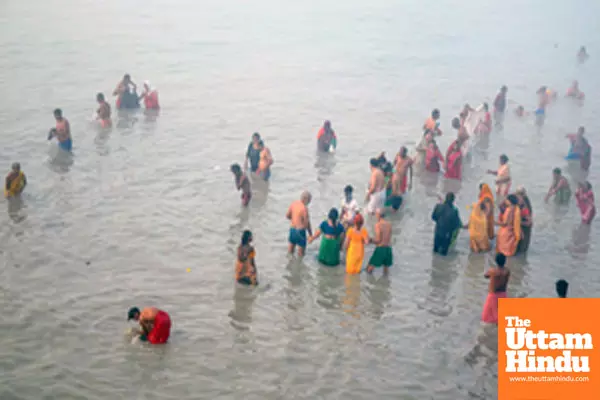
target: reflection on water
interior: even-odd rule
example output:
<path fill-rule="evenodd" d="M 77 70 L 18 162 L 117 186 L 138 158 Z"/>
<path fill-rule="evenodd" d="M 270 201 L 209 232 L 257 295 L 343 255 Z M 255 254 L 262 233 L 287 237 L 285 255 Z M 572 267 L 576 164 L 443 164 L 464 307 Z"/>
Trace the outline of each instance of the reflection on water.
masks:
<path fill-rule="evenodd" d="M 344 296 L 342 300 L 342 310 L 350 315 L 354 318 L 359 319 L 361 315 L 359 308 L 358 310 L 361 294 L 361 279 L 360 275 L 350 275 L 346 274 L 344 277 L 344 284 L 345 288 L 344 292 Z"/>
<path fill-rule="evenodd" d="M 367 279 L 368 285 L 365 286 L 366 296 L 368 300 L 368 313 L 375 319 L 381 319 L 384 314 L 389 302 L 391 298 L 390 293 L 390 279 L 386 276 L 382 276 L 378 278 L 372 275 L 367 275 Z"/>
<path fill-rule="evenodd" d="M 591 225 L 581 223 L 576 225 L 572 232 L 571 243 L 567 245 L 567 249 L 572 256 L 577 259 L 585 260 L 590 249 L 590 243 Z"/>
<path fill-rule="evenodd" d="M 24 201 L 22 195 L 18 195 L 7 199 L 8 213 L 9 216 L 15 223 L 19 223 L 26 219 L 26 214 L 24 209 Z"/>
<path fill-rule="evenodd" d="M 257 292 L 256 289 L 251 287 L 235 284 L 233 301 L 234 299 L 234 309 L 228 314 L 231 318 L 231 323 L 236 329 L 245 330 L 249 330 L 249 325 L 252 321 L 252 309 L 257 296 Z"/>

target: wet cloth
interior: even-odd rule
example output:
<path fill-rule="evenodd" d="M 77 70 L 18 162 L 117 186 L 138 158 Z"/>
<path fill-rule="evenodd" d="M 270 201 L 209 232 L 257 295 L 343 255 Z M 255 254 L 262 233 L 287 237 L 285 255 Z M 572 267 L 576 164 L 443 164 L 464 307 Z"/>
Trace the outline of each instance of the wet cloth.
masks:
<path fill-rule="evenodd" d="M 433 251 L 442 255 L 447 255 L 450 248 L 457 237 L 459 229 L 463 225 L 460 219 L 458 210 L 452 205 L 443 203 L 441 204 L 437 204 L 432 213 L 432 220 L 436 223 L 434 237 L 434 242 Z"/>
<path fill-rule="evenodd" d="M 347 230 L 346 236 L 348 243 L 348 249 L 346 257 L 346 272 L 349 274 L 358 274 L 361 272 L 364 258 L 364 253 L 365 243 L 368 239 L 368 235 L 367 230 L 363 227 L 359 230 L 352 227 Z"/>
<path fill-rule="evenodd" d="M 293 227 L 291 227 L 289 231 L 289 236 L 288 240 L 290 244 L 296 245 L 302 248 L 305 248 L 307 243 L 307 239 L 306 230 L 304 229 L 297 229 Z"/>
<path fill-rule="evenodd" d="M 154 320 L 153 327 L 147 337 L 148 341 L 152 344 L 162 344 L 166 343 L 170 335 L 171 323 L 170 317 L 165 311 L 159 310 L 156 315 Z"/>
<path fill-rule="evenodd" d="M 241 260 L 238 258 L 236 262 L 235 273 L 235 279 L 238 283 L 248 285 L 257 285 L 257 272 L 254 263 L 255 256 L 256 254 L 254 249 L 250 250 L 251 251 L 246 250 L 247 255 Z M 239 252 L 244 252 L 243 247 Z"/>
<path fill-rule="evenodd" d="M 512 206 L 506 208 L 501 217 L 501 222 L 507 224 L 506 226 L 501 226 L 498 232 L 496 242 L 497 248 L 497 252 L 505 255 L 506 256 L 513 256 L 516 252 L 518 244 L 521 238 L 521 214 L 518 206 Z"/>
<path fill-rule="evenodd" d="M 481 320 L 485 323 L 498 324 L 498 299 L 507 297 L 506 292 L 498 292 L 496 293 L 488 293 L 486 300 L 484 304 Z"/>
<path fill-rule="evenodd" d="M 385 267 L 390 267 L 393 263 L 393 253 L 391 247 L 387 246 L 379 246 L 381 247 L 376 247 L 374 252 L 371 257 L 368 263 L 369 266 L 378 267 L 384 266 Z"/>
<path fill-rule="evenodd" d="M 522 234 L 517 249 L 517 253 L 526 253 L 528 250 L 530 244 L 532 232 L 532 225 L 525 225 L 521 224 L 521 230 Z M 521 208 L 521 221 L 524 222 L 526 218 L 531 219 L 532 215 L 531 210 L 526 205 Z"/>
<path fill-rule="evenodd" d="M 61 149 L 67 151 L 67 152 L 71 152 L 72 150 L 72 140 L 73 139 L 69 138 L 63 141 L 59 141 L 58 144 Z"/>
<path fill-rule="evenodd" d="M 256 149 L 253 144 L 254 143 L 250 143 L 248 146 L 246 154 L 250 164 L 250 168 L 252 172 L 256 172 L 258 169 L 260 158 L 261 149 Z"/>
<path fill-rule="evenodd" d="M 353 199 L 348 202 L 345 196 L 342 200 L 341 205 L 342 214 L 341 219 L 344 223 L 351 225 L 352 224 L 357 213 L 359 212 L 360 208 L 357 201 Z"/>
<path fill-rule="evenodd" d="M 504 179 L 508 179 L 506 182 L 498 184 L 496 190 L 498 196 L 504 197 L 508 196 L 511 185 L 511 181 L 510 170 L 508 164 L 504 164 L 499 167 L 497 174 L 497 180 Z"/>
<path fill-rule="evenodd" d="M 425 159 L 425 168 L 427 171 L 436 173 L 440 171 L 440 162 L 444 163 L 444 158 L 440 151 L 437 147 L 431 144 L 427 147 Z"/>
<path fill-rule="evenodd" d="M 370 213 L 374 213 L 377 209 L 382 209 L 385 207 L 386 193 L 385 189 L 378 192 L 371 194 L 367 207 L 367 211 Z"/>
<path fill-rule="evenodd" d="M 577 205 L 580 210 L 581 217 L 584 224 L 590 224 L 595 216 L 596 212 L 595 201 L 593 192 L 590 190 L 586 192 L 579 190 L 576 193 L 576 197 Z"/>
<path fill-rule="evenodd" d="M 494 197 L 490 187 L 486 184 L 482 184 L 481 187 L 479 197 L 479 203 L 486 201 L 489 201 L 489 206 L 490 208 L 489 213 L 487 216 L 487 223 L 488 237 L 491 241 L 495 236 L 494 228 L 495 224 L 494 215 Z"/>
<path fill-rule="evenodd" d="M 340 238 L 344 231 L 344 227 L 339 223 L 334 227 L 329 224 L 328 221 L 323 221 L 320 226 L 320 229 L 322 233 L 318 258 L 319 262 L 327 266 L 337 266 L 340 262 L 340 246 L 341 248 Z"/>
<path fill-rule="evenodd" d="M 10 197 L 15 196 L 21 193 L 24 187 L 25 183 L 25 176 L 23 172 L 19 171 L 17 175 L 11 178 L 9 177 L 14 173 L 10 173 L 7 179 L 11 180 L 7 188 L 5 185 L 4 193 L 5 197 Z"/>
<path fill-rule="evenodd" d="M 563 187 L 556 191 L 555 195 L 554 200 L 556 204 L 563 205 L 568 203 L 571 197 L 571 190 L 569 186 L 563 186 Z"/>
<path fill-rule="evenodd" d="M 446 162 L 446 169 L 445 178 L 450 179 L 455 179 L 460 180 L 462 177 L 462 153 L 461 149 L 456 147 L 456 141 L 450 145 L 447 153 Z"/>
<path fill-rule="evenodd" d="M 490 250 L 490 243 L 487 224 L 488 224 L 487 217 L 484 212 L 480 207 L 480 203 L 475 203 L 473 207 L 469 221 L 470 248 L 474 252 L 486 252 Z"/>

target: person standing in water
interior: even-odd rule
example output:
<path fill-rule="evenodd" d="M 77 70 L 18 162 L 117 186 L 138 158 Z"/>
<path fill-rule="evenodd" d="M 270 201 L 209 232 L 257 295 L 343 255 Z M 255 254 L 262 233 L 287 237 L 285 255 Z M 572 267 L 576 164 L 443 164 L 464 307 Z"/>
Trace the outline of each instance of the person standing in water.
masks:
<path fill-rule="evenodd" d="M 97 115 L 96 119 L 100 122 L 101 127 L 106 128 L 110 127 L 112 125 L 111 116 L 111 110 L 110 103 L 106 102 L 105 97 L 103 93 L 98 93 L 96 97 L 97 102 L 99 106 L 97 110 Z"/>
<path fill-rule="evenodd" d="M 511 179 L 510 168 L 508 164 L 509 158 L 504 154 L 502 154 L 499 159 L 499 167 L 497 171 L 491 170 L 487 170 L 488 173 L 496 176 L 496 193 L 499 200 L 507 196 L 508 196 L 510 189 L 512 180 Z"/>
<path fill-rule="evenodd" d="M 510 270 L 505 267 L 506 261 L 506 256 L 501 253 L 497 253 L 495 258 L 496 266 L 485 272 L 484 277 L 489 279 L 488 292 L 487 298 L 483 308 L 482 317 L 483 323 L 498 324 L 498 299 L 507 297 L 507 289 L 510 276 Z"/>
<path fill-rule="evenodd" d="M 539 127 L 543 126 L 545 119 L 546 112 L 546 108 L 550 101 L 550 97 L 548 93 L 549 91 L 546 86 L 541 86 L 536 93 L 538 97 L 538 108 L 535 110 L 536 124 Z"/>
<path fill-rule="evenodd" d="M 149 81 L 145 81 L 143 84 L 143 91 L 138 100 L 143 100 L 145 108 L 148 110 L 157 110 L 160 108 L 158 98 L 158 93 L 156 89 L 152 87 Z"/>
<path fill-rule="evenodd" d="M 230 169 L 234 176 L 235 181 L 236 189 L 242 191 L 241 200 L 242 198 L 242 204 L 245 208 L 249 203 L 252 196 L 250 181 L 247 176 L 242 170 L 239 164 L 232 164 Z"/>
<path fill-rule="evenodd" d="M 442 135 L 442 132 L 439 127 L 440 125 L 439 118 L 440 120 L 440 112 L 438 109 L 434 109 L 431 114 L 431 115 L 425 122 L 423 126 L 424 132 L 430 132 L 433 136 L 437 137 Z"/>
<path fill-rule="evenodd" d="M 330 152 L 330 145 L 334 150 L 337 145 L 337 137 L 334 131 L 331 126 L 331 121 L 326 120 L 323 125 L 318 132 L 317 138 L 318 150 L 325 152 Z"/>
<path fill-rule="evenodd" d="M 289 243 L 288 250 L 289 255 L 294 254 L 297 245 L 298 248 L 298 256 L 303 257 L 304 256 L 307 243 L 307 231 L 309 236 L 312 236 L 312 232 L 308 208 L 312 198 L 310 192 L 304 191 L 301 196 L 300 200 L 294 201 L 290 206 L 286 214 L 286 218 L 290 220 L 291 224 L 289 232 L 289 236 L 288 241 Z"/>
<path fill-rule="evenodd" d="M 362 271 L 362 267 L 364 259 L 364 249 L 366 244 L 369 243 L 369 238 L 367 230 L 363 227 L 364 221 L 362 215 L 356 214 L 354 221 L 353 226 L 349 228 L 346 234 L 346 238 L 344 247 L 347 251 L 346 258 L 346 273 L 351 275 L 358 274 Z"/>
<path fill-rule="evenodd" d="M 387 276 L 390 268 L 393 264 L 393 254 L 391 246 L 392 228 L 391 223 L 383 218 L 385 218 L 384 212 L 379 208 L 376 212 L 377 221 L 375 225 L 375 237 L 373 238 L 373 242 L 376 246 L 375 250 L 368 263 L 367 272 L 372 275 L 374 268 L 384 267 L 384 275 Z"/>
<path fill-rule="evenodd" d="M 380 164 L 377 159 L 373 158 L 370 161 L 371 175 L 368 192 L 365 201 L 368 202 L 367 206 L 367 210 L 370 214 L 374 214 L 376 210 L 384 207 L 386 198 L 385 187 L 385 176 L 380 167 Z"/>
<path fill-rule="evenodd" d="M 494 119 L 497 126 L 502 126 L 504 118 L 507 102 L 506 97 L 508 89 L 506 86 L 502 86 L 494 101 Z"/>
<path fill-rule="evenodd" d="M 561 279 L 557 281 L 556 280 L 555 287 L 558 298 L 567 298 L 567 296 L 569 284 L 566 280 L 562 279 Z"/>
<path fill-rule="evenodd" d="M 358 203 L 353 197 L 353 188 L 351 185 L 347 185 L 344 189 L 344 196 L 342 200 L 341 207 L 341 214 L 340 218 L 345 228 L 347 228 L 353 224 L 356 215 L 360 210 Z"/>
<path fill-rule="evenodd" d="M 271 167 L 274 161 L 271 153 L 269 148 L 265 146 L 263 140 L 260 143 L 260 155 L 259 159 L 258 170 L 256 171 L 257 175 L 265 181 L 268 181 L 271 175 Z"/>
<path fill-rule="evenodd" d="M 128 320 L 133 320 L 138 321 L 142 329 L 140 333 L 140 339 L 143 341 L 147 341 L 152 344 L 163 344 L 167 342 L 170 335 L 171 323 L 170 316 L 165 311 L 152 307 L 144 308 L 140 313 L 140 309 L 136 307 L 131 307 L 128 312 Z"/>
<path fill-rule="evenodd" d="M 323 221 L 313 235 L 309 239 L 309 243 L 311 243 L 319 237 L 322 236 L 318 257 L 320 263 L 326 266 L 333 267 L 340 264 L 340 256 L 341 246 L 344 240 L 344 235 L 345 229 L 339 221 L 339 214 L 337 209 L 333 208 L 329 211 L 327 220 Z"/>
<path fill-rule="evenodd" d="M 55 137 L 56 137 L 60 148 L 68 152 L 72 152 L 72 142 L 70 126 L 69 121 L 65 118 L 63 116 L 62 110 L 58 108 L 54 110 L 54 115 L 56 122 L 56 127 L 51 129 L 48 136 L 48 141 Z"/>
<path fill-rule="evenodd" d="M 256 253 L 254 248 L 252 245 L 253 236 L 250 230 L 246 230 L 242 232 L 241 242 L 237 251 L 237 255 L 235 271 L 235 279 L 238 284 L 249 286 L 254 286 L 258 285 L 257 274 L 257 270 L 255 260 Z"/>
<path fill-rule="evenodd" d="M 435 140 L 429 135 L 431 139 L 428 142 L 425 158 L 425 169 L 429 172 L 435 173 L 439 173 L 441 169 L 441 164 L 445 163 L 444 157 L 439 149 Z"/>
<path fill-rule="evenodd" d="M 504 210 L 495 224 L 500 227 L 497 234 L 496 241 L 497 252 L 509 257 L 516 254 L 517 248 L 522 236 L 521 223 L 522 222 L 520 209 L 517 196 L 510 194 L 504 202 Z"/>
<path fill-rule="evenodd" d="M 466 137 L 460 133 L 461 128 L 459 118 L 454 118 L 452 122 L 452 126 L 459 131 L 457 139 L 451 143 L 446 152 L 446 167 L 445 178 L 452 179 L 461 180 L 462 178 L 463 145 L 466 139 Z"/>
<path fill-rule="evenodd" d="M 570 97 L 579 100 L 584 100 L 585 98 L 585 93 L 580 90 L 577 79 L 573 81 L 572 86 L 568 89 L 566 93 L 566 97 Z"/>
<path fill-rule="evenodd" d="M 262 148 L 262 143 L 260 135 L 257 131 L 252 135 L 252 139 L 247 149 L 246 156 L 244 164 L 244 170 L 249 166 L 252 173 L 256 173 L 259 167 L 260 155 Z"/>
<path fill-rule="evenodd" d="M 116 109 L 128 109 L 135 108 L 139 107 L 139 103 L 138 98 L 136 93 L 137 88 L 136 84 L 132 81 L 129 74 L 125 74 L 123 78 L 117 85 L 113 92 L 113 96 L 117 96 L 116 105 Z"/>
<path fill-rule="evenodd" d="M 576 199 L 578 208 L 579 208 L 583 224 L 590 225 L 595 216 L 596 212 L 594 194 L 590 182 L 586 181 L 587 182 L 580 183 L 578 188 L 575 194 Z"/>
<path fill-rule="evenodd" d="M 577 59 L 580 64 L 584 63 L 589 57 L 585 46 L 581 46 L 577 54 Z"/>
<path fill-rule="evenodd" d="M 580 166 L 582 170 L 587 172 L 591 164 L 591 147 L 589 143 L 585 137 L 585 129 L 582 125 L 578 130 L 576 134 L 569 134 L 565 136 L 570 140 L 571 146 L 567 159 L 580 159 Z"/>
<path fill-rule="evenodd" d="M 457 209 L 454 205 L 455 195 L 451 192 L 446 194 L 445 200 L 441 203 L 437 204 L 434 209 L 431 217 L 435 224 L 435 232 L 434 237 L 433 252 L 441 255 L 446 256 L 451 246 L 457 237 L 459 230 L 463 225 Z"/>
<path fill-rule="evenodd" d="M 6 176 L 4 194 L 6 198 L 17 196 L 21 194 L 27 184 L 27 180 L 25 174 L 21 170 L 20 163 L 16 162 L 11 165 L 11 172 Z"/>
<path fill-rule="evenodd" d="M 516 194 L 521 216 L 521 230 L 522 234 L 517 249 L 517 253 L 525 253 L 527 252 L 531 241 L 533 224 L 533 212 L 531 203 L 525 188 L 521 186 L 517 189 Z"/>
<path fill-rule="evenodd" d="M 555 196 L 555 202 L 560 205 L 568 204 L 571 196 L 571 189 L 568 180 L 563 176 L 560 168 L 555 168 L 553 171 L 553 178 L 552 183 L 545 198 L 546 203 L 553 196 Z"/>
<path fill-rule="evenodd" d="M 414 162 L 412 158 L 408 156 L 408 149 L 404 146 L 402 146 L 395 160 L 395 173 L 399 175 L 400 183 L 400 193 L 401 195 L 405 194 L 407 190 L 411 190 L 413 181 L 413 164 Z"/>

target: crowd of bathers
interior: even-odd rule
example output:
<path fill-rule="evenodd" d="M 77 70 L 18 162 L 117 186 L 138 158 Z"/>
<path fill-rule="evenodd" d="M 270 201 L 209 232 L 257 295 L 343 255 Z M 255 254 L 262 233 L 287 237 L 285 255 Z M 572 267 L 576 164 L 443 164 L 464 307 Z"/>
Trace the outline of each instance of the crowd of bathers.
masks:
<path fill-rule="evenodd" d="M 365 200 L 366 206 L 363 212 L 354 196 L 354 188 L 348 184 L 344 189 L 340 208 L 332 208 L 316 230 L 312 229 L 308 208 L 313 196 L 306 191 L 290 205 L 285 217 L 290 220 L 288 253 L 303 257 L 308 245 L 320 238 L 318 257 L 320 264 L 329 267 L 339 266 L 345 259 L 346 273 L 355 275 L 365 271 L 370 274 L 381 266 L 385 276 L 393 264 L 392 227 L 386 216 L 401 209 L 404 196 L 412 189 L 413 167 L 434 174 L 443 173 L 446 179 L 461 180 L 463 160 L 470 152 L 469 142 L 477 136 L 488 135 L 495 129 L 501 130 L 507 110 L 507 86 L 502 86 L 493 103 L 493 117 L 486 102 L 476 109 L 466 104 L 458 117 L 452 119 L 451 125 L 458 134 L 443 156 L 435 140 L 443 134 L 440 128 L 440 111 L 435 108 L 423 126 L 423 134 L 414 157 L 408 156 L 408 149 L 404 145 L 391 161 L 382 153 L 370 160 L 371 175 Z M 499 156 L 499 168 L 487 172 L 495 176 L 496 196 L 488 184 L 481 183 L 479 198 L 472 206 L 468 222 L 464 224 L 454 203 L 455 193 L 447 193 L 434 208 L 431 217 L 435 225 L 432 251 L 444 257 L 451 250 L 461 229 L 468 229 L 471 251 L 479 253 L 491 251 L 495 240 L 495 266 L 484 274 L 490 280 L 488 294 L 482 315 L 483 322 L 497 323 L 497 300 L 505 296 L 511 271 L 505 267 L 506 258 L 528 251 L 533 223 L 533 211 L 526 189 L 520 185 L 513 194 L 508 155 Z M 274 158 L 259 133 L 254 133 L 247 149 L 243 167 L 236 163 L 230 166 L 237 190 L 241 190 L 242 206 L 248 206 L 252 200 L 251 178 L 269 181 Z M 141 310 L 132 306 L 127 317 L 139 321 L 141 338 L 155 344 L 167 342 L 171 323 L 168 313 L 152 307 Z M 137 86 L 127 73 L 113 91 L 117 109 L 137 109 L 142 101 L 147 110 L 159 110 L 158 93 L 146 80 L 141 96 L 137 94 Z M 234 280 L 239 284 L 252 286 L 259 285 L 252 232 L 244 230 L 238 247 Z M 591 163 L 591 147 L 584 135 L 586 130 L 581 126 L 577 132 L 566 136 L 572 144 L 566 159 L 579 161 L 581 170 L 587 173 Z M 591 224 L 596 210 L 591 184 L 582 180 L 575 191 L 575 198 L 584 224 Z M 49 132 L 48 140 L 56 138 L 61 149 L 71 153 L 73 144 L 69 122 L 60 108 L 53 111 L 56 124 Z M 557 167 L 553 172 L 554 178 L 545 200 L 553 197 L 558 204 L 568 203 L 572 193 L 571 184 Z M 20 164 L 15 162 L 5 180 L 5 198 L 19 197 L 28 183 Z M 338 137 L 330 121 L 325 121 L 317 135 L 317 147 L 320 152 L 336 152 Z M 543 86 L 537 91 L 538 105 L 534 112 L 537 127 L 543 126 L 547 106 L 558 98 L 555 90 Z M 96 121 L 102 129 L 111 128 L 111 108 L 103 93 L 97 93 Z M 579 102 L 586 97 L 575 80 L 565 95 Z M 376 217 L 372 236 L 366 229 L 363 213 Z M 566 297 L 568 283 L 562 279 L 555 284 L 559 297 Z M 365 246 L 375 245 L 372 255 L 364 267 Z M 515 114 L 519 119 L 530 115 L 523 106 L 515 108 Z M 589 57 L 583 46 L 576 57 L 581 64 Z"/>

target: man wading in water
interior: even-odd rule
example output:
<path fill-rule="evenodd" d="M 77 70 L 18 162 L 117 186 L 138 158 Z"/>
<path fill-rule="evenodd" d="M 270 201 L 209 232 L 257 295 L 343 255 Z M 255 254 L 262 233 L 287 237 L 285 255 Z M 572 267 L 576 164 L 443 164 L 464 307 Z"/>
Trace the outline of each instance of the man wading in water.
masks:
<path fill-rule="evenodd" d="M 312 232 L 308 210 L 307 206 L 310 204 L 312 195 L 308 191 L 304 191 L 301 196 L 301 199 L 293 202 L 288 209 L 286 216 L 291 222 L 288 241 L 289 242 L 288 251 L 290 255 L 294 254 L 296 246 L 298 246 L 298 256 L 300 257 L 304 256 L 307 243 L 307 231 L 309 236 L 312 236 Z"/>

